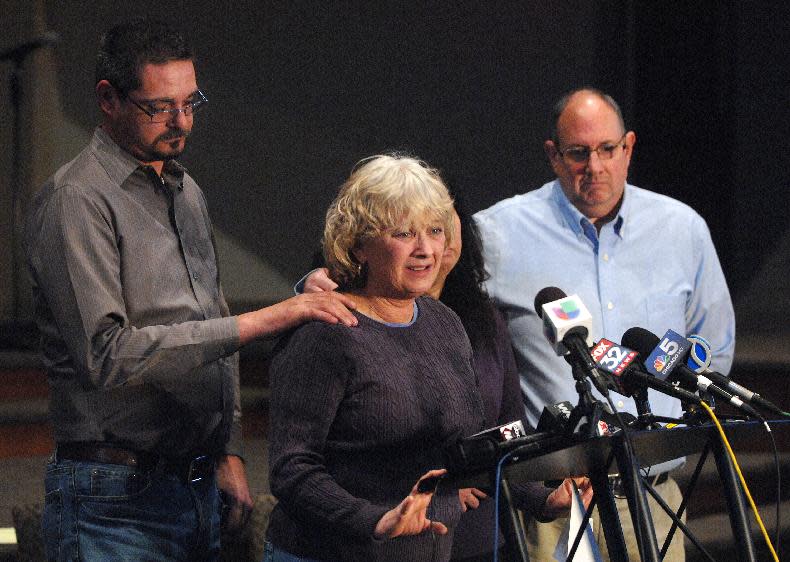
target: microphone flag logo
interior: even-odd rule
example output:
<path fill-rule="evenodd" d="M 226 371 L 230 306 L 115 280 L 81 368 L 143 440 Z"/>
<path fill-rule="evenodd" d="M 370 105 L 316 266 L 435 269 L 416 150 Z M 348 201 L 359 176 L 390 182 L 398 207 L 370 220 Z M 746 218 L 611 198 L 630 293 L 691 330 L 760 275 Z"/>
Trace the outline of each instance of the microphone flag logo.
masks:
<path fill-rule="evenodd" d="M 645 367 L 649 373 L 661 379 L 665 379 L 674 369 L 680 360 L 684 359 L 692 344 L 678 333 L 670 329 L 664 335 L 659 344 L 654 349 L 644 362 Z"/>
<path fill-rule="evenodd" d="M 637 352 L 606 339 L 602 338 L 591 351 L 591 356 L 599 368 L 609 373 L 616 387 L 615 391 L 628 396 L 632 395 L 625 380 L 622 378 L 625 370 L 631 365 L 638 355 Z"/>
<path fill-rule="evenodd" d="M 560 303 L 560 307 L 554 307 L 553 310 L 557 317 L 563 320 L 569 320 L 577 318 L 580 313 L 580 309 L 572 298 Z"/>
<path fill-rule="evenodd" d="M 572 334 L 582 338 L 588 347 L 593 343 L 591 335 L 593 324 L 591 315 L 580 298 L 575 294 L 541 305 L 544 334 L 558 355 L 564 355 L 570 352 L 564 342 L 565 338 Z"/>
<path fill-rule="evenodd" d="M 711 361 L 711 344 L 701 336 L 693 334 L 686 338 L 692 344 L 687 359 L 687 366 L 691 369 L 698 373 L 704 373 L 710 367 Z"/>

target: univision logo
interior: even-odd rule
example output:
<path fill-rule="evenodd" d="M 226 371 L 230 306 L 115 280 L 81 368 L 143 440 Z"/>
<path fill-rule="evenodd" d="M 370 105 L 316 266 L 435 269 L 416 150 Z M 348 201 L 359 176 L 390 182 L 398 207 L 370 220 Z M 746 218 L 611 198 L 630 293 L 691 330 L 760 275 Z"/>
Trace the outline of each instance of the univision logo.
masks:
<path fill-rule="evenodd" d="M 574 300 L 570 299 L 560 303 L 559 307 L 555 307 L 553 310 L 554 314 L 560 319 L 565 320 L 569 320 L 574 319 L 580 315 L 580 310 L 576 304 Z"/>

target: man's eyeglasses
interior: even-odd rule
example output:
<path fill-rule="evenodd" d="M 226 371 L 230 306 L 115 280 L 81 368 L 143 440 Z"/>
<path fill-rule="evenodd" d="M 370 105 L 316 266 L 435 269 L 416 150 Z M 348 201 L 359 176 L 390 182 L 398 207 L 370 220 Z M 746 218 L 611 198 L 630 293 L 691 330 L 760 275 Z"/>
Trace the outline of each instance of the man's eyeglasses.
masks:
<path fill-rule="evenodd" d="M 595 148 L 584 146 L 571 146 L 563 150 L 557 149 L 557 152 L 569 163 L 584 163 L 588 161 L 592 152 L 596 152 L 600 160 L 610 160 L 619 154 L 620 149 L 625 149 L 625 137 L 627 133 L 625 133 L 616 143 L 604 143 Z"/>
<path fill-rule="evenodd" d="M 141 100 L 139 102 L 126 95 L 127 99 L 143 112 L 150 117 L 152 123 L 163 123 L 168 122 L 175 118 L 178 113 L 182 113 L 186 116 L 190 116 L 205 107 L 208 102 L 207 97 L 199 90 L 197 90 L 183 108 L 173 107 L 160 107 L 170 105 L 165 102 L 153 100 L 149 101 Z"/>

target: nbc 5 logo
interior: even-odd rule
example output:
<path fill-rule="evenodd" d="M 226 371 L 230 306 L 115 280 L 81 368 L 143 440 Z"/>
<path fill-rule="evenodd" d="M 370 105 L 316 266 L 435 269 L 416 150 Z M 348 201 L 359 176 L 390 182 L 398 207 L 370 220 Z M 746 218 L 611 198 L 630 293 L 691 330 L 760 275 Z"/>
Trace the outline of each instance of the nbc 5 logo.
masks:
<path fill-rule="evenodd" d="M 658 349 L 664 352 L 664 355 L 658 355 L 654 361 L 654 366 L 657 371 L 662 372 L 665 366 L 669 363 L 671 359 L 679 350 L 679 344 L 675 341 L 673 341 L 669 338 L 665 337 L 659 344 Z"/>
<path fill-rule="evenodd" d="M 679 359 L 683 357 L 690 347 L 690 343 L 679 334 L 671 330 L 667 330 L 657 346 L 645 362 L 645 365 L 649 372 L 657 376 L 666 376 L 673 370 Z"/>

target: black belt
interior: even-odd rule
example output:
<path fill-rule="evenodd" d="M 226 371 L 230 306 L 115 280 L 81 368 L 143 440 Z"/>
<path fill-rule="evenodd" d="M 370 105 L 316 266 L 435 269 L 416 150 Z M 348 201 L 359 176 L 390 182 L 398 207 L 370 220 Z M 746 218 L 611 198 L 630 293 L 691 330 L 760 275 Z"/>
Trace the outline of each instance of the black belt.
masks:
<path fill-rule="evenodd" d="M 56 458 L 81 462 L 94 462 L 106 464 L 115 464 L 139 469 L 145 472 L 151 472 L 158 470 L 165 474 L 171 474 L 176 476 L 183 482 L 187 483 L 200 481 L 211 476 L 215 469 L 214 457 L 210 455 L 201 455 L 178 458 L 167 458 L 153 453 L 138 451 L 96 443 L 69 442 L 58 444 L 56 450 Z"/>
<path fill-rule="evenodd" d="M 619 475 L 614 475 L 609 477 L 609 483 L 615 497 L 621 498 L 625 498 L 626 494 L 623 482 Z M 648 477 L 647 482 L 653 487 L 663 484 L 669 479 L 669 472 L 664 472 L 657 475 Z"/>

